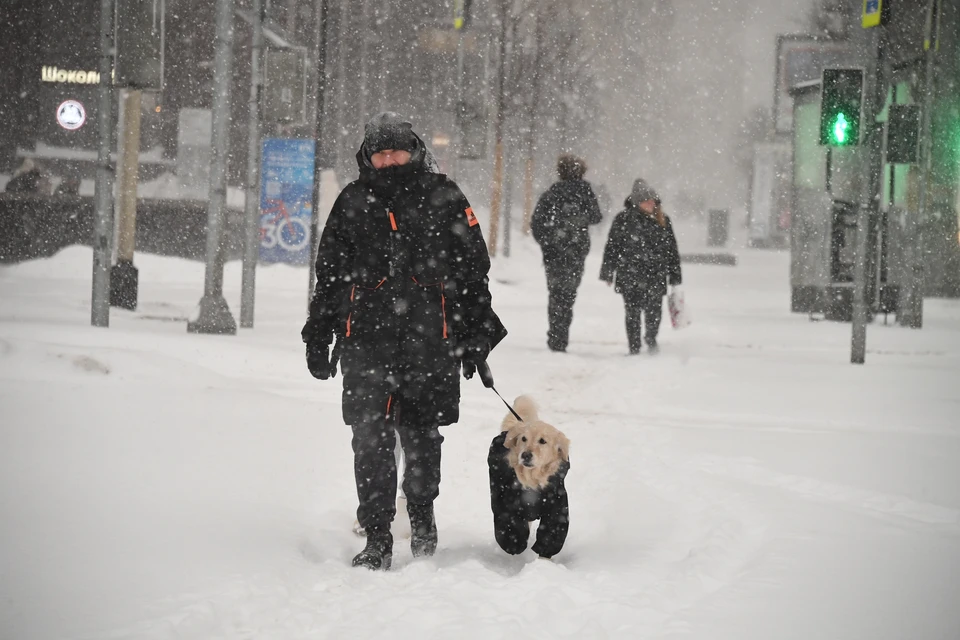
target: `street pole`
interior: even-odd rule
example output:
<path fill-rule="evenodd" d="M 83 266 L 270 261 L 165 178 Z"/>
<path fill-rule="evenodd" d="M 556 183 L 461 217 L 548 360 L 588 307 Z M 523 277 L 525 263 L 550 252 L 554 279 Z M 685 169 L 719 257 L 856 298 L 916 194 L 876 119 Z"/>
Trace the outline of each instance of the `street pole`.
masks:
<path fill-rule="evenodd" d="M 91 312 L 91 325 L 101 327 L 109 327 L 109 313 L 110 273 L 113 231 L 112 183 L 111 176 L 113 169 L 110 159 L 112 136 L 112 81 L 111 74 L 113 63 L 113 36 L 114 0 L 101 0 L 99 81 L 98 94 L 98 130 L 99 140 L 96 170 L 92 281 Z"/>
<path fill-rule="evenodd" d="M 232 60 L 234 0 L 217 0 L 213 95 L 212 100 L 212 151 L 208 208 L 205 283 L 197 319 L 186 326 L 189 333 L 236 334 L 237 325 L 223 296 L 223 284 L 224 254 L 222 244 L 226 198 L 226 175 L 229 138 L 230 100 Z"/>
<path fill-rule="evenodd" d="M 500 38 L 499 45 L 497 93 L 497 113 L 494 125 L 495 151 L 493 175 L 493 181 L 490 216 L 490 236 L 488 240 L 488 252 L 491 257 L 496 257 L 499 231 L 499 222 L 503 184 L 503 169 L 504 159 L 503 138 L 505 101 L 505 75 L 507 28 L 507 4 L 506 0 L 500 0 Z"/>
<path fill-rule="evenodd" d="M 939 42 L 940 0 L 929 0 L 927 31 L 924 43 L 924 54 L 925 76 L 923 101 L 921 114 L 920 151 L 920 174 L 917 212 L 906 216 L 907 268 L 903 284 L 904 290 L 900 300 L 898 323 L 902 326 L 919 329 L 923 326 L 924 277 L 923 226 L 928 217 L 927 212 L 929 204 L 929 184 L 932 161 L 932 141 L 931 137 L 934 84 L 935 57 Z"/>
<path fill-rule="evenodd" d="M 312 200 L 310 234 L 311 250 L 309 264 L 308 297 L 308 307 L 314 293 L 316 281 L 316 264 L 319 245 L 319 224 L 321 197 L 321 164 L 324 160 L 323 149 L 323 125 L 326 85 L 327 31 L 329 11 L 329 5 L 328 0 L 319 0 L 319 10 L 317 36 L 316 73 L 317 96 L 316 101 L 315 124 L 314 177 Z"/>
<path fill-rule="evenodd" d="M 860 364 L 865 363 L 866 341 L 866 327 L 868 319 L 867 280 L 867 267 L 869 260 L 868 232 L 871 220 L 878 212 L 880 171 L 882 164 L 882 126 L 877 123 L 876 118 L 885 97 L 885 87 L 883 75 L 884 51 L 886 36 L 885 25 L 870 28 L 868 35 L 868 49 L 872 58 L 864 73 L 863 111 L 861 120 L 864 124 L 863 154 L 861 168 L 860 197 L 854 259 L 854 293 L 852 318 L 851 363 Z"/>
<path fill-rule="evenodd" d="M 241 328 L 253 328 L 254 324 L 256 269 L 259 256 L 259 221 L 261 133 L 260 102 L 263 84 L 261 65 L 263 46 L 263 24 L 266 18 L 265 6 L 263 0 L 252 0 L 253 22 L 252 27 L 251 76 L 250 96 L 248 102 L 249 117 L 248 136 L 248 158 L 244 221 L 244 249 L 243 254 L 240 323 Z"/>
<path fill-rule="evenodd" d="M 455 28 L 457 32 L 457 53 L 456 82 L 456 101 L 454 114 L 455 120 L 451 164 L 451 177 L 455 180 L 459 179 L 460 163 L 460 156 L 463 144 L 462 127 L 464 123 L 463 112 L 463 86 L 464 58 L 463 25 L 461 20 L 459 24 L 455 22 Z"/>
<path fill-rule="evenodd" d="M 140 142 L 142 91 L 134 89 L 127 89 L 122 92 L 123 98 L 123 114 L 121 122 L 120 143 L 121 147 L 117 191 L 119 222 L 117 241 L 117 262 L 111 270 L 110 293 L 110 302 L 111 306 L 132 310 L 136 310 L 138 298 L 138 270 L 133 264 L 135 249 L 137 196 Z"/>

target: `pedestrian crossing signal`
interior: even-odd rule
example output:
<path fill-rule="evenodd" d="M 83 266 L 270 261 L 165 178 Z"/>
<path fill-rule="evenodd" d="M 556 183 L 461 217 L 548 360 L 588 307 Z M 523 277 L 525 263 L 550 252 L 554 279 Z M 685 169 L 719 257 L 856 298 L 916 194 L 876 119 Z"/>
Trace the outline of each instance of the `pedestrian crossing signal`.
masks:
<path fill-rule="evenodd" d="M 859 69 L 824 69 L 821 86 L 820 144 L 830 146 L 853 146 L 859 144 L 862 100 L 863 70 Z"/>

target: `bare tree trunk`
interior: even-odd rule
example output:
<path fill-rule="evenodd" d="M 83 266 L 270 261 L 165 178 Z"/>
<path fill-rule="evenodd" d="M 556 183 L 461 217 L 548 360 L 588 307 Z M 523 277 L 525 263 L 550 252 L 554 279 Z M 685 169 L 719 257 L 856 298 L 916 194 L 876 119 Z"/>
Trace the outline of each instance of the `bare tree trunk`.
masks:
<path fill-rule="evenodd" d="M 530 233 L 533 208 L 533 186 L 535 169 L 536 133 L 537 108 L 539 103 L 542 80 L 543 46 L 543 31 L 542 14 L 538 4 L 533 7 L 536 13 L 535 36 L 535 46 L 536 50 L 533 67 L 532 90 L 528 112 L 527 151 L 527 156 L 524 174 L 524 210 L 523 231 L 524 235 Z"/>
<path fill-rule="evenodd" d="M 508 0 L 500 0 L 500 34 L 498 64 L 497 101 L 497 112 L 494 124 L 495 152 L 494 163 L 490 218 L 490 236 L 488 242 L 488 250 L 491 257 L 496 257 L 499 232 L 499 223 L 503 184 L 503 139 L 506 97 L 505 86 L 506 76 L 505 72 L 506 62 L 507 29 L 508 13 Z"/>

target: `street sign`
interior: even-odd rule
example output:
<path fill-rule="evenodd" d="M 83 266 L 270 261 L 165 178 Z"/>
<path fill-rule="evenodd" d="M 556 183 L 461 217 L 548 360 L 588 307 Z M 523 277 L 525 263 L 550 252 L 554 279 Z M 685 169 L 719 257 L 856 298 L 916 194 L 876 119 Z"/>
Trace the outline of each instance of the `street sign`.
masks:
<path fill-rule="evenodd" d="M 114 86 L 149 91 L 159 91 L 163 89 L 164 73 L 165 1 L 145 2 L 141 0 L 117 0 L 115 18 L 116 50 L 116 64 L 114 72 Z"/>
<path fill-rule="evenodd" d="M 266 48 L 264 62 L 264 119 L 265 123 L 281 123 L 291 125 L 303 125 L 306 121 L 306 50 L 302 48 L 292 48 L 286 49 Z"/>
<path fill-rule="evenodd" d="M 862 28 L 869 28 L 881 25 L 882 5 L 882 0 L 863 0 L 862 23 Z"/>
<path fill-rule="evenodd" d="M 260 214 L 260 262 L 306 265 L 310 257 L 310 225 L 311 221 L 315 144 L 313 140 L 269 138 L 264 140 L 262 150 L 262 168 Z"/>
<path fill-rule="evenodd" d="M 63 102 L 58 106 L 56 113 L 57 123 L 63 128 L 70 131 L 76 130 L 83 126 L 86 121 L 86 112 L 82 104 L 78 101 L 70 99 Z"/>

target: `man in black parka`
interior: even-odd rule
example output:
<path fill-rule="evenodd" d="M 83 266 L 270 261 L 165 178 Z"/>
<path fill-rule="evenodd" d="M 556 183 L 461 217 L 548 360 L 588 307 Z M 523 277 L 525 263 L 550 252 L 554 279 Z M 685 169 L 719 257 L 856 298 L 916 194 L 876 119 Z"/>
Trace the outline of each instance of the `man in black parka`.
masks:
<path fill-rule="evenodd" d="M 531 232 L 542 251 L 549 295 L 548 308 L 548 348 L 554 351 L 566 351 L 576 294 L 582 278 L 585 260 L 590 248 L 588 226 L 601 222 L 601 214 L 596 196 L 589 182 L 582 180 L 587 168 L 583 160 L 571 155 L 564 155 L 559 158 L 557 170 L 560 179 L 540 196 L 532 217 Z"/>
<path fill-rule="evenodd" d="M 662 315 L 663 298 L 667 293 L 667 284 L 674 286 L 682 284 L 681 269 L 676 237 L 669 217 L 663 212 L 659 195 L 644 179 L 637 179 L 625 203 L 625 207 L 614 219 L 605 248 L 600 275 L 600 279 L 614 286 L 624 298 L 627 336 L 630 354 L 638 354 L 644 340 L 652 354 L 658 351 L 657 338 Z M 647 332 L 642 337 L 642 326 Z"/>
<path fill-rule="evenodd" d="M 469 379 L 507 332 L 492 309 L 487 277 L 490 261 L 476 216 L 457 184 L 430 168 L 432 158 L 410 123 L 397 114 L 386 112 L 375 117 L 366 125 L 364 142 L 357 156 L 361 177 L 344 188 L 333 207 L 321 236 L 316 266 L 317 282 L 303 334 L 310 373 L 322 380 L 335 375 L 338 355 L 343 375 L 343 420 L 352 427 L 355 474 L 359 503 L 357 517 L 367 536 L 366 548 L 353 559 L 354 566 L 388 570 L 392 557 L 391 525 L 396 509 L 397 470 L 394 455 L 396 433 L 400 436 L 405 459 L 403 487 L 411 523 L 411 546 L 414 556 L 433 555 L 437 542 L 433 503 L 439 492 L 441 427 L 457 422 L 459 415 L 459 372 Z"/>

